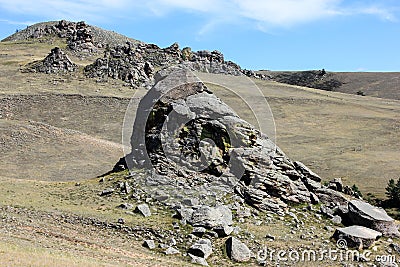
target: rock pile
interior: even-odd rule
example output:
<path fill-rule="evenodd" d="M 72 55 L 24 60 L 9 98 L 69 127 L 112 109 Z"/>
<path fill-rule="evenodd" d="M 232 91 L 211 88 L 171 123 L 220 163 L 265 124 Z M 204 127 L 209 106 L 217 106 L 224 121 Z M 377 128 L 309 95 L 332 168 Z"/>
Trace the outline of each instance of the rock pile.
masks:
<path fill-rule="evenodd" d="M 77 70 L 78 66 L 70 60 L 70 58 L 58 47 L 54 47 L 51 51 L 49 55 L 45 58 L 43 60 L 34 62 L 27 65 L 25 71 L 37 72 L 48 73 L 61 73 L 72 72 Z"/>

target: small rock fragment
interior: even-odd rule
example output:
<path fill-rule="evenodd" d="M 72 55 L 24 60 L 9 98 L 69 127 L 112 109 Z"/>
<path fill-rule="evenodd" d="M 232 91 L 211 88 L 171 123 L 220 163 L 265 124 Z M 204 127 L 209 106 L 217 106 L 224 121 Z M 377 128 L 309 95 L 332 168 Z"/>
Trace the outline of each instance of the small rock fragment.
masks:
<path fill-rule="evenodd" d="M 151 212 L 148 205 L 146 204 L 141 204 L 137 206 L 135 210 L 136 213 L 140 213 L 141 214 L 145 217 L 147 217 L 151 216 Z"/>

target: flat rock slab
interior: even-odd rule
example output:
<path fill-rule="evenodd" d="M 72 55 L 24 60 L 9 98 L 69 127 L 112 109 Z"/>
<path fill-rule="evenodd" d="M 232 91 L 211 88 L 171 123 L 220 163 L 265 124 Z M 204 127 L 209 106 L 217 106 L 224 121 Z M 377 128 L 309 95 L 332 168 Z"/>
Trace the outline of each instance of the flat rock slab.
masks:
<path fill-rule="evenodd" d="M 342 228 L 337 228 L 333 236 L 334 239 L 337 240 L 344 239 L 347 243 L 347 247 L 352 248 L 369 248 L 378 238 L 382 236 L 382 233 L 379 232 L 372 229 L 367 228 L 363 226 L 357 226 L 353 226 Z M 344 248 L 343 243 L 338 243 L 338 247 L 340 244 L 340 248 Z"/>
<path fill-rule="evenodd" d="M 356 200 L 352 200 L 348 205 L 349 211 L 348 215 L 349 221 L 353 224 L 357 225 L 361 225 L 375 230 L 380 232 L 386 236 L 395 236 L 400 237 L 400 234 L 397 227 L 394 219 L 387 215 L 386 211 L 384 209 L 370 205 L 370 204 L 362 201 Z"/>

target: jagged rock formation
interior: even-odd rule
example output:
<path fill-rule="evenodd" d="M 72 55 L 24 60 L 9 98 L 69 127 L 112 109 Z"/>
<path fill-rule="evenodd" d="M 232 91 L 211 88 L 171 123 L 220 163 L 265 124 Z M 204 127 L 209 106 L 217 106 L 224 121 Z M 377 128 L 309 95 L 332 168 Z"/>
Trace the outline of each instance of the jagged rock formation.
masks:
<path fill-rule="evenodd" d="M 342 82 L 334 78 L 332 74 L 329 73 L 324 70 L 310 70 L 312 71 L 290 72 L 283 72 L 269 73 L 272 80 L 282 83 L 313 88 L 330 91 L 332 91 L 342 86 Z"/>
<path fill-rule="evenodd" d="M 69 52 L 80 57 L 84 57 L 87 55 L 96 55 L 100 52 L 104 52 L 104 56 L 86 67 L 85 72 L 88 77 L 95 78 L 99 81 L 106 81 L 108 77 L 122 80 L 130 84 L 134 87 L 143 86 L 150 88 L 153 84 L 152 76 L 155 68 L 161 68 L 181 64 L 190 70 L 212 73 L 239 76 L 243 75 L 261 79 L 271 79 L 268 75 L 260 74 L 250 70 L 243 69 L 238 65 L 231 61 L 225 61 L 223 54 L 215 50 L 210 52 L 205 50 L 195 52 L 189 47 L 180 49 L 177 42 L 166 48 L 161 48 L 154 44 L 146 44 L 130 38 L 86 24 L 84 21 L 78 22 L 73 22 L 62 20 L 57 22 L 38 23 L 14 34 L 1 41 L 13 41 L 31 39 L 36 39 L 46 41 L 45 37 L 56 37 L 66 39 L 67 45 Z"/>
<path fill-rule="evenodd" d="M 27 65 L 24 71 L 38 72 L 47 73 L 61 73 L 72 72 L 77 70 L 78 66 L 74 63 L 71 60 L 59 47 L 54 47 L 51 51 L 47 57 L 40 61 L 36 61 Z"/>
<path fill-rule="evenodd" d="M 241 69 L 240 66 L 230 61 L 225 61 L 222 53 L 218 51 L 202 51 L 192 52 L 190 48 L 186 47 L 181 50 L 177 42 L 166 48 L 160 48 L 156 45 L 152 44 L 133 44 L 128 41 L 124 47 L 120 45 L 115 47 L 106 49 L 104 57 L 97 59 L 95 63 L 89 65 L 85 68 L 85 72 L 88 77 L 105 80 L 109 77 L 116 79 L 120 79 L 129 83 L 134 86 L 149 86 L 153 85 L 153 77 L 154 68 L 161 68 L 180 64 L 189 70 L 220 74 L 239 76 L 243 75 L 267 80 L 267 76 L 255 73 L 251 71 Z"/>
<path fill-rule="evenodd" d="M 127 156 L 128 165 L 140 167 L 154 167 L 155 171 L 170 178 L 182 176 L 189 180 L 195 174 L 200 181 L 223 179 L 228 180 L 235 184 L 234 180 L 240 181 L 237 185 L 236 190 L 248 203 L 262 210 L 282 211 L 287 207 L 287 203 L 309 203 L 316 199 L 313 184 L 319 183 L 321 179 L 302 164 L 293 162 L 264 134 L 242 119 L 228 106 L 219 99 L 200 81 L 188 70 L 181 68 L 173 68 L 157 73 L 156 78 L 157 83 L 140 102 L 134 127 L 131 141 L 132 153 Z"/>

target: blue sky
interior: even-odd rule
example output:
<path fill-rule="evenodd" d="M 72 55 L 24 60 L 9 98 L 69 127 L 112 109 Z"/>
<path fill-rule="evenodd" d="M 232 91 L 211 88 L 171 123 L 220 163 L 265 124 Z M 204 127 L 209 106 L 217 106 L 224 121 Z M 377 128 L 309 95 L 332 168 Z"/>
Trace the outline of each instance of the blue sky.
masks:
<path fill-rule="evenodd" d="M 43 0 L 30 1 L 22 0 L 0 0 L 0 39 L 5 37 L 20 29 L 37 22 L 64 19 L 76 21 L 83 20 L 91 24 L 121 33 L 127 36 L 164 47 L 178 41 L 181 47 L 188 46 L 195 50 L 219 50 L 224 53 L 226 59 L 231 60 L 248 69 L 290 70 L 325 69 L 332 71 L 400 71 L 400 0 L 394 0 L 274 0 L 204 0 L 200 1 L 180 0 L 156 0 L 140 1 L 118 0 L 63 0 L 59 1 Z"/>

